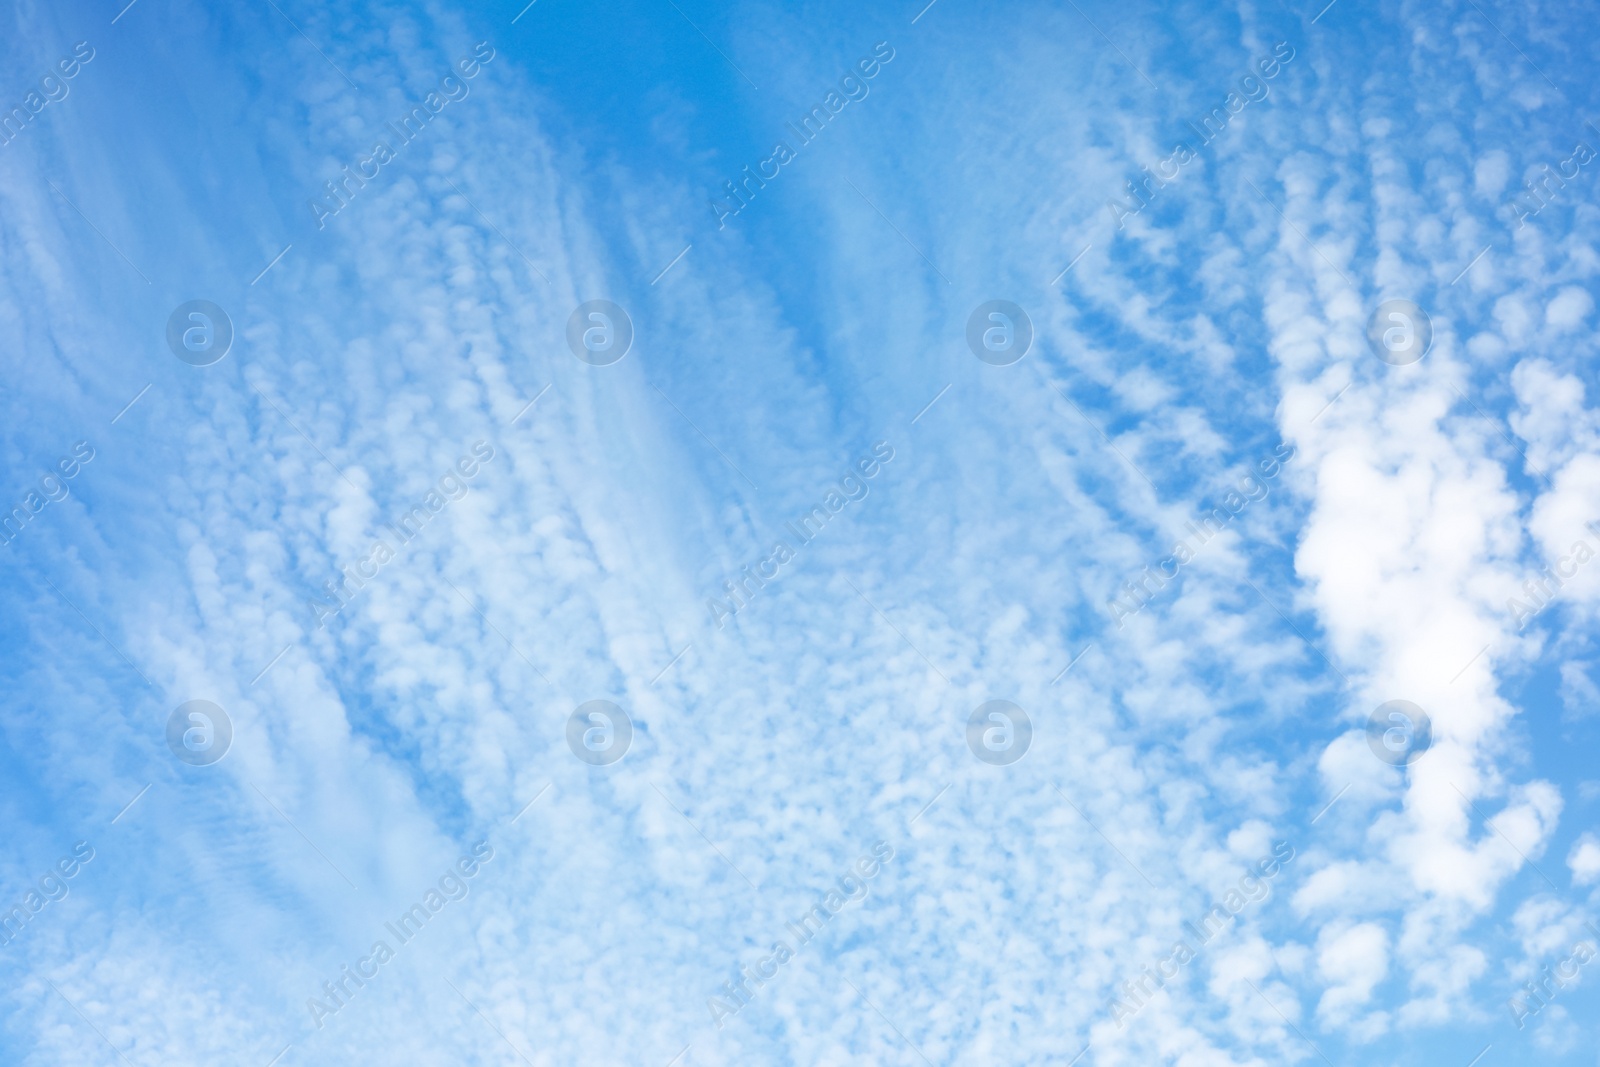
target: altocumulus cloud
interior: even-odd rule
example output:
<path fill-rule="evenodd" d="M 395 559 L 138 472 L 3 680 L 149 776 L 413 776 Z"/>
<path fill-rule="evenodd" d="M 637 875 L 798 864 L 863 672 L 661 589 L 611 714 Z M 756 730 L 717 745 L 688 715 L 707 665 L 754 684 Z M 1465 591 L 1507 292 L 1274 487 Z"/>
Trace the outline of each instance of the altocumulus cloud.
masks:
<path fill-rule="evenodd" d="M 1592 19 L 1562 7 L 1366 8 L 1344 1 L 1325 10 L 932 5 L 922 10 L 625 4 L 602 19 L 560 6 L 334 5 L 109 10 L 77 2 L 4 15 L 8 101 L 73 78 L 2 152 L 7 501 L 28 515 L 7 552 L 4 894 L 30 916 L 3 953 L 15 1004 L 0 1038 L 6 1062 L 673 1062 L 1167 1062 L 1394 1061 L 1592 1063 L 1597 1012 L 1577 948 L 1595 914 L 1593 718 L 1600 569 L 1575 557 L 1600 517 L 1592 208 Z M 226 357 L 202 368 L 173 358 L 161 327 L 188 300 L 224 307 L 235 329 Z M 225 708 L 234 732 L 226 758 L 199 767 L 174 760 L 161 731 L 193 699 Z M 563 339 L 574 308 L 604 299 L 633 322 L 629 357 L 603 367 L 574 358 Z M 963 340 L 969 315 L 996 300 L 1027 310 L 1033 345 L 1006 367 L 975 359 Z M 969 715 L 995 700 L 1027 711 L 1031 747 L 1010 764 L 976 760 L 963 739 Z M 563 731 L 574 708 L 603 699 L 632 720 L 625 759 L 576 760 Z M 1432 323 L 1423 358 L 1391 366 L 1366 341 L 1376 307 L 1410 300 Z M 1412 762 L 1375 759 L 1367 719 L 1395 699 L 1426 711 L 1432 744 Z M 1104 602 L 1151 563 L 1183 577 L 1112 620 Z M 1247 468 L 1235 536 L 1189 539 Z M 462 873 L 460 841 L 494 841 L 492 875 Z M 862 874 L 863 842 L 893 842 L 893 865 Z M 95 856 L 72 877 L 56 865 L 81 840 Z M 1296 855 L 1270 877 L 1260 865 L 1286 840 Z"/>

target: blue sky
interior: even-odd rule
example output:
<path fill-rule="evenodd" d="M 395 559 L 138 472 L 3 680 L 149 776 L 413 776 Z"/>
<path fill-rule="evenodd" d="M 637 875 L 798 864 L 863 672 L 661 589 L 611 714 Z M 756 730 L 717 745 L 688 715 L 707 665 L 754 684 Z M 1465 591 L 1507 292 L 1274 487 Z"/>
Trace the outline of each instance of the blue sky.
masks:
<path fill-rule="evenodd" d="M 1455 4 L 747 4 L 187 4 L 14 6 L 0 34 L 0 331 L 4 364 L 0 820 L 0 1061 L 22 1064 L 757 1064 L 1600 1065 L 1600 930 L 1600 561 L 1600 393 L 1593 336 L 1600 257 L 1600 137 L 1592 13 L 1578 5 Z M 620 306 L 633 329 L 622 359 L 578 357 L 568 324 L 592 300 Z M 1033 336 L 1021 358 L 979 359 L 968 320 L 992 300 L 1020 307 Z M 1368 324 L 1393 299 L 1426 315 L 1432 343 L 1412 362 L 1380 360 Z M 1427 713 L 1432 746 L 1386 761 L 1367 722 L 1394 699 Z M 180 357 L 181 338 L 194 300 L 222 309 L 232 344 Z M 1020 708 L 1019 722 L 969 718 L 992 700 Z"/>

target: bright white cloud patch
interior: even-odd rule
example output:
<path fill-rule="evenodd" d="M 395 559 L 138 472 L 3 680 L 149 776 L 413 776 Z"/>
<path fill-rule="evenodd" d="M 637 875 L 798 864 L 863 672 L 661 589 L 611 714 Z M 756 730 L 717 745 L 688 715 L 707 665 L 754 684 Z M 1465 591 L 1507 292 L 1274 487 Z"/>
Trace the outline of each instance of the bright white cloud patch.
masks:
<path fill-rule="evenodd" d="M 1585 833 L 1573 846 L 1567 858 L 1567 863 L 1575 883 L 1581 886 L 1592 885 L 1600 881 L 1600 840 L 1592 833 Z"/>

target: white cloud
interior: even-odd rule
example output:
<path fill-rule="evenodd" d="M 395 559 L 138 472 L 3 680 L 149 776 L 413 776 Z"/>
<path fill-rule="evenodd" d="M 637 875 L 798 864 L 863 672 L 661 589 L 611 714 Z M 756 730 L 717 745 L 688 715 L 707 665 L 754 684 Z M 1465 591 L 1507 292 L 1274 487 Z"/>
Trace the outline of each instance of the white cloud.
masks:
<path fill-rule="evenodd" d="M 680 208 L 705 192 L 667 166 L 578 160 L 533 121 L 558 106 L 525 83 L 510 45 L 429 157 L 364 193 L 320 245 L 299 245 L 241 308 L 239 357 L 214 376 L 161 379 L 159 426 L 183 427 L 172 455 L 130 439 L 162 491 L 98 513 L 55 573 L 164 691 L 211 692 L 239 711 L 239 748 L 211 779 L 161 779 L 119 880 L 173 906 L 94 897 L 123 935 L 86 926 L 69 947 L 73 985 L 123 1048 L 147 1057 L 269 1060 L 319 984 L 466 834 L 507 843 L 467 910 L 307 1043 L 310 1056 L 348 1059 L 402 1039 L 415 1057 L 507 1054 L 476 1008 L 539 1062 L 664 1061 L 693 1037 L 692 1062 L 888 1060 L 906 1050 L 842 981 L 847 977 L 936 1060 L 1061 1057 L 1095 1034 L 1094 1063 L 1279 1064 L 1307 1051 L 1279 1014 L 1348 1042 L 1469 1018 L 1492 960 L 1477 945 L 1524 861 L 1549 846 L 1562 804 L 1508 746 L 1520 646 L 1502 609 L 1541 549 L 1562 548 L 1600 482 L 1581 378 L 1556 354 L 1510 366 L 1517 431 L 1558 488 L 1529 498 L 1494 423 L 1485 366 L 1557 336 L 1575 348 L 1591 310 L 1526 240 L 1490 255 L 1448 295 L 1445 283 L 1479 251 L 1517 156 L 1429 140 L 1430 169 L 1414 169 L 1406 116 L 1372 120 L 1384 84 L 1465 60 L 1487 80 L 1506 72 L 1446 29 L 1380 40 L 1373 85 L 1326 71 L 1353 58 L 1330 33 L 1307 40 L 1264 107 L 1124 234 L 1106 228 L 1104 201 L 1180 123 L 1127 96 L 1139 81 L 1067 10 L 1021 14 L 999 45 L 941 4 L 863 106 L 860 141 L 821 145 L 768 217 L 804 220 L 804 257 L 761 229 L 700 244 L 655 288 L 647 280 L 688 241 Z M 701 601 L 864 436 L 883 433 L 902 451 L 859 513 L 723 632 L 707 627 Z M 871 899 L 724 1032 L 709 1028 L 703 1001 L 869 835 L 905 846 Z M 324 631 L 307 625 L 305 595 L 370 544 L 374 526 L 481 434 L 498 449 L 482 480 Z M 1103 1048 L 1111 992 L 1166 950 L 1193 909 L 1285 838 L 1301 850 L 1247 921 Z M 1100 610 L 1106 591 L 1165 552 L 1186 519 L 1278 437 L 1301 449 L 1280 480 L 1183 579 L 1119 632 Z M 364 114 L 317 55 L 275 51 L 247 69 L 270 86 L 286 54 L 302 89 L 262 117 L 290 171 L 311 173 L 363 128 Z M 639 296 L 637 351 L 605 374 L 568 358 L 561 332 L 579 296 L 626 290 Z M 964 314 L 992 289 L 1029 293 L 1038 350 L 1004 375 L 960 351 Z M 116 758 L 75 745 L 64 776 L 113 811 L 142 784 L 156 709 L 140 705 L 120 720 Z M 409 16 L 351 46 L 365 90 L 395 96 L 438 57 L 418 42 L 466 33 Z M 1434 298 L 1435 350 L 1415 368 L 1378 367 L 1361 337 L 1371 294 Z M 560 725 L 577 700 L 622 699 L 638 718 L 637 749 L 615 773 L 594 773 L 565 754 Z M 973 764 L 960 742 L 965 713 L 1001 690 L 1035 712 L 1037 748 L 1009 774 Z M 1373 760 L 1360 727 L 1377 703 L 1399 695 L 1429 709 L 1436 747 L 1406 772 Z M 152 253 L 171 237 L 130 223 L 144 211 L 184 219 L 184 174 L 141 172 L 127 194 L 101 179 L 94 202 Z M 756 29 L 732 12 L 728 39 L 773 55 L 771 74 L 803 82 L 835 46 L 777 49 L 813 29 L 773 12 Z M 93 651 L 56 678 L 78 737 L 126 702 Z M 28 277 L 55 277 L 69 233 L 36 203 L 15 214 Z M 64 1062 L 72 1019 L 57 1003 L 24 1038 L 41 1061 Z M 216 274 L 232 254 L 189 248 L 158 258 L 164 279 Z M 91 272 L 58 284 L 54 320 L 73 323 L 104 279 Z M 1207 22 L 1207 55 L 1260 54 L 1253 14 L 1238 42 Z M 135 305 L 107 313 L 90 351 L 117 351 Z M 913 251 L 838 176 L 849 173 L 920 246 Z M 994 158 L 1016 159 L 1018 196 L 994 197 Z M 941 160 L 935 188 L 906 181 L 903 160 Z M 1091 240 L 1094 250 L 1053 290 L 1043 284 Z M 548 782 L 551 791 L 511 829 L 504 822 Z M 907 420 L 947 382 L 952 390 L 913 428 Z M 196 872 L 172 893 L 151 871 Z M 551 390 L 514 429 L 509 420 L 547 383 Z M 206 833 L 170 835 L 202 811 Z M 924 278 L 923 252 L 954 276 Z M 351 873 L 354 896 L 314 850 Z"/>
<path fill-rule="evenodd" d="M 1577 286 L 1568 286 L 1555 295 L 1547 304 L 1545 316 L 1548 325 L 1560 332 L 1569 332 L 1581 326 L 1594 309 L 1594 301 L 1586 290 Z"/>
<path fill-rule="evenodd" d="M 1504 189 L 1509 178 L 1510 170 L 1509 158 L 1506 152 L 1497 149 L 1484 153 L 1474 166 L 1474 179 L 1475 191 L 1478 196 L 1490 199 L 1497 199 Z"/>
<path fill-rule="evenodd" d="M 1562 702 L 1566 715 L 1572 718 L 1588 718 L 1600 713 L 1600 690 L 1591 677 L 1589 663 L 1569 661 L 1560 666 L 1561 685 L 1560 692 Z"/>
<path fill-rule="evenodd" d="M 1374 989 L 1387 975 L 1389 968 L 1389 944 L 1387 932 L 1376 923 L 1362 923 L 1353 925 L 1325 927 L 1319 935 L 1316 948 L 1318 972 L 1329 986 L 1318 1001 L 1317 1014 L 1327 1026 L 1343 1028 L 1353 1025 L 1362 1032 L 1361 1040 L 1370 1040 L 1382 1032 L 1381 1019 L 1360 1011 L 1371 1002 Z"/>
<path fill-rule="evenodd" d="M 1593 885 L 1600 881 L 1600 840 L 1593 832 L 1583 834 L 1575 843 L 1566 860 L 1575 884 L 1581 886 Z"/>

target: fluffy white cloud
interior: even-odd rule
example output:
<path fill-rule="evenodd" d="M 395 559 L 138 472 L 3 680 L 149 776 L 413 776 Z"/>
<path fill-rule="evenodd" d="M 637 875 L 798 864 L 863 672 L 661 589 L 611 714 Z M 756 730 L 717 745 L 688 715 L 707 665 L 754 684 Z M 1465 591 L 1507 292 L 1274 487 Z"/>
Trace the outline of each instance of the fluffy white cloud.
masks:
<path fill-rule="evenodd" d="M 1387 932 L 1376 923 L 1362 923 L 1346 926 L 1327 926 L 1320 932 L 1317 943 L 1317 968 L 1327 987 L 1317 1004 L 1317 1013 L 1327 1025 L 1337 1027 L 1349 1026 L 1371 1001 L 1375 987 L 1386 977 L 1389 967 L 1389 942 Z M 1363 1037 L 1378 1036 L 1364 1032 Z"/>
<path fill-rule="evenodd" d="M 1585 289 L 1577 286 L 1568 286 L 1555 295 L 1546 306 L 1545 318 L 1548 325 L 1558 331 L 1568 332 L 1580 327 L 1592 312 L 1594 307 L 1593 299 Z"/>
<path fill-rule="evenodd" d="M 1586 886 L 1600 883 L 1600 840 L 1593 832 L 1583 834 L 1574 844 L 1567 857 L 1567 864 L 1571 872 L 1574 883 L 1580 886 Z"/>

